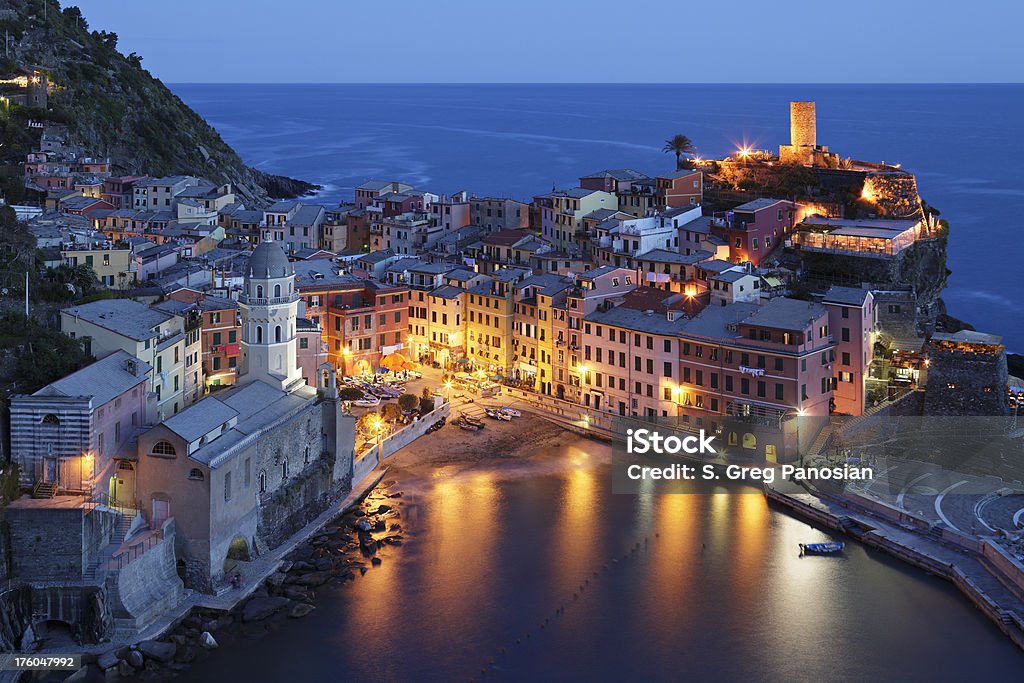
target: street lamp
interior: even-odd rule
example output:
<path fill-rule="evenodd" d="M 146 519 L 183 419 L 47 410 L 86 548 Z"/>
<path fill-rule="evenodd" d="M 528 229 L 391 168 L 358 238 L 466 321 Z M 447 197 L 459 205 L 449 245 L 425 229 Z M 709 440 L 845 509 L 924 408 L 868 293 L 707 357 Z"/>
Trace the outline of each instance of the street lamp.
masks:
<path fill-rule="evenodd" d="M 83 471 L 88 469 L 89 473 L 88 486 L 88 496 L 91 501 L 95 476 L 94 465 L 94 457 L 91 451 L 87 451 L 83 453 Z M 113 504 L 114 500 L 110 502 Z"/>
<path fill-rule="evenodd" d="M 377 458 L 378 464 L 383 464 L 382 443 L 382 434 L 385 426 L 384 421 L 378 413 L 370 420 L 370 429 L 375 434 L 377 442 Z"/>
<path fill-rule="evenodd" d="M 451 391 L 453 386 L 453 382 L 451 380 L 447 380 L 443 385 L 446 391 L 447 396 L 446 397 L 446 402 L 451 403 Z"/>

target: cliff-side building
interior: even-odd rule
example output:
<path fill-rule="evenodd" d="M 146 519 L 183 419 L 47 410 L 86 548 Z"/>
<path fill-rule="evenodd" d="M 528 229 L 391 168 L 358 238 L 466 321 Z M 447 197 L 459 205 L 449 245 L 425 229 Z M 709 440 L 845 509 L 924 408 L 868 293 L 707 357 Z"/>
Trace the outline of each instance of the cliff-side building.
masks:
<path fill-rule="evenodd" d="M 1008 416 L 1010 412 L 1007 390 L 1008 373 L 1005 348 L 999 336 L 966 330 L 951 334 L 937 333 L 932 336 L 927 347 L 928 361 L 927 389 L 925 395 L 924 414 L 935 416 Z"/>

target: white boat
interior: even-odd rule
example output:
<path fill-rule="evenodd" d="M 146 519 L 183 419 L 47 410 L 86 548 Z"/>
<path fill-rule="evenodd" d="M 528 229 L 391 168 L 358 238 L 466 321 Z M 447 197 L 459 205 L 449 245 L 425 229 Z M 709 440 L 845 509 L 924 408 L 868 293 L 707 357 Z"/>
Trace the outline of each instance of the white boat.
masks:
<path fill-rule="evenodd" d="M 521 412 L 511 407 L 506 406 L 498 409 L 501 412 L 512 417 L 521 417 Z"/>
<path fill-rule="evenodd" d="M 376 397 L 368 397 L 364 395 L 364 398 L 353 402 L 353 405 L 360 407 L 367 407 L 365 408 L 375 407 L 380 404 L 380 398 Z"/>

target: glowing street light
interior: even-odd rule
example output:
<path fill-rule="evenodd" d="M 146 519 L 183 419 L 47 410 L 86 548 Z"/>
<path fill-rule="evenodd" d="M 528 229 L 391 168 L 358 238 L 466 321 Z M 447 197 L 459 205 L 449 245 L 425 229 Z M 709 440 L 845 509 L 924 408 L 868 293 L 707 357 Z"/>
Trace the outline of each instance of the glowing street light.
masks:
<path fill-rule="evenodd" d="M 451 403 L 451 391 L 453 387 L 453 383 L 450 379 L 443 384 L 447 394 L 446 398 L 446 402 Z"/>
<path fill-rule="evenodd" d="M 371 419 L 369 425 L 371 432 L 376 436 L 377 444 L 377 458 L 378 464 L 383 464 L 382 441 L 382 435 L 385 428 L 385 423 L 380 414 L 375 414 Z"/>

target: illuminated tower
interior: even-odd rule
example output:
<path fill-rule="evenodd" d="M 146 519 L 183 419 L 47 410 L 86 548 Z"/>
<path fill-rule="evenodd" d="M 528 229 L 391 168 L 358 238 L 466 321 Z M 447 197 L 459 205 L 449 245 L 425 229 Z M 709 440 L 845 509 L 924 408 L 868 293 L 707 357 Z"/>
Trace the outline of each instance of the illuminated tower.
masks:
<path fill-rule="evenodd" d="M 814 101 L 792 101 L 790 105 L 791 148 L 816 148 L 816 106 Z"/>
<path fill-rule="evenodd" d="M 839 156 L 828 152 L 828 146 L 817 146 L 816 135 L 816 106 L 814 101 L 791 101 L 790 107 L 791 144 L 779 146 L 779 158 L 782 163 L 799 165 L 835 168 L 839 166 Z"/>
<path fill-rule="evenodd" d="M 252 253 L 247 267 L 243 293 L 239 300 L 241 316 L 242 338 L 241 345 L 243 373 L 239 379 L 240 383 L 257 379 L 288 391 L 304 381 L 296 359 L 296 326 L 298 303 L 298 295 L 294 287 L 294 270 L 279 242 L 263 241 Z"/>

